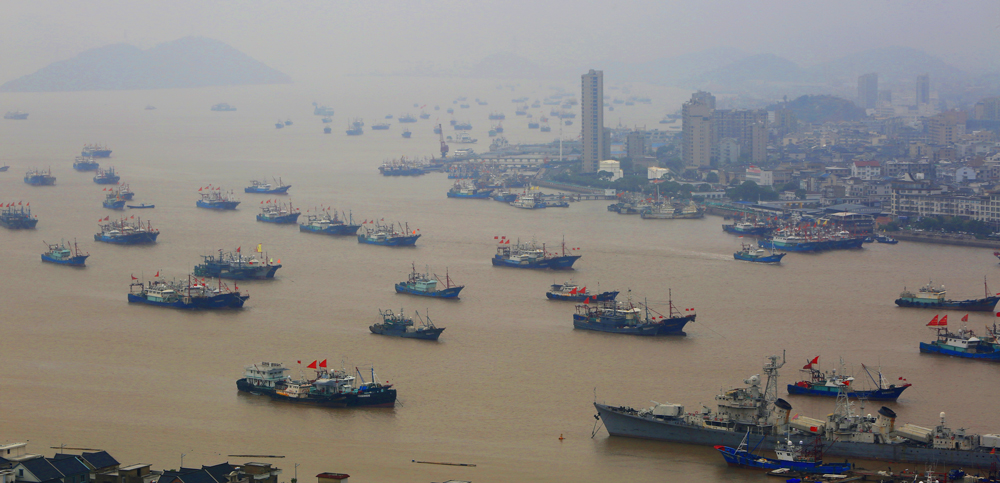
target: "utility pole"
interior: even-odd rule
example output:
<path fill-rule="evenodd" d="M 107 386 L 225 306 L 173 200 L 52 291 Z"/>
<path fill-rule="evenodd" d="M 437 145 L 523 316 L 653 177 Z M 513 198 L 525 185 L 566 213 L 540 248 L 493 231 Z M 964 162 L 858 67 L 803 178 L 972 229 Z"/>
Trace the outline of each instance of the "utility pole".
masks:
<path fill-rule="evenodd" d="M 180 458 L 180 468 L 183 468 L 183 460 L 186 455 L 187 454 L 181 453 Z"/>
<path fill-rule="evenodd" d="M 297 469 L 300 464 L 299 463 L 295 463 L 294 466 L 294 475 L 291 483 L 297 483 Z"/>

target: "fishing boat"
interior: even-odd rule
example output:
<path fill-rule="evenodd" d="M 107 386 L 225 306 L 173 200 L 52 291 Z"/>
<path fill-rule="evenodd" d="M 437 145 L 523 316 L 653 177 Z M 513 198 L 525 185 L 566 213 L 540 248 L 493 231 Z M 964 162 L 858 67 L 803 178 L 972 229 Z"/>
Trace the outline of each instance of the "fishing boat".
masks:
<path fill-rule="evenodd" d="M 315 215 L 311 214 L 307 215 L 306 223 L 299 225 L 300 231 L 337 236 L 351 235 L 352 236 L 356 234 L 361 225 L 354 225 L 352 213 L 343 217 L 348 221 L 341 220 L 336 211 L 328 209 L 324 210 L 321 208 Z"/>
<path fill-rule="evenodd" d="M 886 235 L 879 235 L 875 237 L 875 241 L 879 243 L 888 244 L 897 244 L 898 240 L 895 239 Z"/>
<path fill-rule="evenodd" d="M 29 113 L 18 111 L 7 111 L 4 116 L 4 119 L 11 120 L 27 120 Z"/>
<path fill-rule="evenodd" d="M 403 115 L 398 118 L 398 122 L 403 123 L 413 123 L 417 122 L 417 118 L 413 116 L 410 114 L 407 114 Z"/>
<path fill-rule="evenodd" d="M 372 368 L 370 380 L 366 382 L 356 367 L 357 379 L 343 370 L 331 370 L 327 368 L 327 359 L 321 362 L 314 361 L 306 367 L 315 370 L 315 375 L 309 379 L 301 375 L 299 380 L 294 380 L 284 373 L 290 371 L 280 363 L 264 362 L 245 367 L 244 377 L 238 380 L 236 386 L 239 391 L 257 395 L 265 395 L 276 401 L 337 408 L 356 407 L 393 407 L 396 400 L 396 391 L 391 384 L 384 384 L 379 381 Z"/>
<path fill-rule="evenodd" d="M 971 299 L 958 301 L 946 299 L 946 291 L 944 286 L 935 286 L 932 281 L 922 287 L 915 293 L 909 291 L 905 289 L 895 301 L 896 305 L 902 307 L 948 309 L 971 311 L 991 311 L 1000 300 L 1000 296 L 991 295 L 984 279 L 985 298 Z"/>
<path fill-rule="evenodd" d="M 318 116 L 329 117 L 334 115 L 334 109 L 326 106 L 320 105 L 316 102 L 311 103 L 314 107 L 314 115 Z"/>
<path fill-rule="evenodd" d="M 641 219 L 698 219 L 704 217 L 704 212 L 693 200 L 686 204 L 678 205 L 668 202 L 663 202 L 657 205 L 646 207 L 639 212 Z"/>
<path fill-rule="evenodd" d="M 522 243 L 518 240 L 515 244 L 511 245 L 511 240 L 504 237 L 494 238 L 498 240 L 497 252 L 491 260 L 493 266 L 536 269 L 572 269 L 572 266 L 582 255 L 567 255 L 564 241 L 561 254 L 547 251 L 544 243 L 539 247 L 535 241 L 528 243 Z M 572 247 L 571 252 L 580 249 Z"/>
<path fill-rule="evenodd" d="M 440 279 L 437 275 L 431 276 L 429 272 L 424 274 L 418 273 L 415 269 L 415 264 L 411 264 L 412 270 L 406 282 L 395 283 L 395 292 L 401 293 L 438 298 L 451 299 L 457 299 L 464 286 L 453 285 L 447 270 L 444 283 L 444 287 L 439 287 Z"/>
<path fill-rule="evenodd" d="M 62 265 L 81 267 L 85 266 L 85 260 L 89 257 L 89 253 L 81 253 L 78 249 L 76 241 L 70 246 L 63 242 L 56 244 L 46 244 L 48 248 L 47 252 L 41 254 L 41 261 Z"/>
<path fill-rule="evenodd" d="M 401 224 L 384 224 L 379 221 L 374 221 L 369 222 L 367 221 L 362 223 L 363 233 L 358 233 L 357 238 L 359 243 L 387 246 L 414 246 L 421 234 L 417 234 L 417 230 L 410 230 L 407 223 L 405 227 Z"/>
<path fill-rule="evenodd" d="M 375 122 L 371 127 L 372 130 L 387 130 L 391 127 L 389 123 L 381 122 Z"/>
<path fill-rule="evenodd" d="M 271 199 L 266 203 L 262 202 L 261 213 L 256 215 L 256 221 L 263 222 L 281 224 L 295 224 L 300 214 L 299 210 L 293 207 L 291 202 L 287 203 L 270 203 Z"/>
<path fill-rule="evenodd" d="M 332 132 L 332 128 L 328 126 L 323 129 L 324 134 L 331 134 Z"/>
<path fill-rule="evenodd" d="M 398 315 L 391 310 L 384 311 L 380 309 L 379 312 L 382 319 L 382 323 L 377 323 L 370 326 L 370 330 L 374 334 L 425 340 L 437 340 L 445 328 L 438 328 L 434 325 L 429 316 L 421 318 L 417 312 L 416 317 L 420 322 L 419 326 L 415 324 L 413 318 L 404 316 L 402 308 Z"/>
<path fill-rule="evenodd" d="M 615 299 L 619 293 L 618 291 L 603 292 L 596 294 L 588 292 L 586 286 L 582 288 L 571 282 L 566 282 L 561 284 L 552 284 L 549 291 L 546 292 L 546 297 L 551 300 L 582 302 L 588 299 L 592 301 L 611 301 Z"/>
<path fill-rule="evenodd" d="M 127 201 L 133 200 L 135 193 L 131 191 L 128 184 L 121 184 L 117 189 L 119 196 Z"/>
<path fill-rule="evenodd" d="M 266 194 L 286 194 L 291 185 L 284 185 L 280 177 L 273 184 L 264 180 L 259 181 L 255 180 L 251 180 L 251 186 L 245 187 L 245 193 Z"/>
<path fill-rule="evenodd" d="M 785 253 L 775 253 L 772 249 L 769 253 L 762 248 L 758 247 L 755 248 L 752 244 L 742 244 L 742 249 L 734 253 L 734 259 L 759 263 L 780 263 L 782 258 L 787 254 Z"/>
<path fill-rule="evenodd" d="M 509 190 L 503 189 L 498 190 L 494 190 L 492 194 L 492 198 L 493 200 L 505 203 L 510 203 L 514 201 L 518 198 L 518 194 L 510 192 Z"/>
<path fill-rule="evenodd" d="M 994 361 L 1000 361 L 1000 348 L 980 338 L 971 330 L 964 327 L 953 333 L 948 330 L 947 323 L 947 315 L 941 318 L 935 317 L 926 325 L 937 331 L 937 340 L 927 343 L 919 343 L 920 353 L 933 353 L 963 358 Z M 968 321 L 966 316 L 962 321 Z"/>
<path fill-rule="evenodd" d="M 110 209 L 117 210 L 123 210 L 125 206 L 126 200 L 119 195 L 117 191 L 113 191 L 108 193 L 102 203 L 103 207 Z"/>
<path fill-rule="evenodd" d="M 411 137 L 412 133 L 407 127 L 402 133 L 402 137 L 407 139 Z"/>
<path fill-rule="evenodd" d="M 255 255 L 244 256 L 239 246 L 234 252 L 224 253 L 222 249 L 218 250 L 218 255 L 202 255 L 203 262 L 195 266 L 193 271 L 195 276 L 231 279 L 235 280 L 258 279 L 272 279 L 278 269 L 282 267 L 280 260 L 276 262 L 265 254 L 259 260 Z M 262 253 L 262 247 L 258 245 L 258 253 Z"/>
<path fill-rule="evenodd" d="M 150 244 L 155 243 L 160 231 L 151 227 L 151 222 L 147 221 L 145 225 L 141 224 L 141 219 L 132 222 L 131 217 L 127 220 L 124 218 L 109 221 L 109 216 L 98 221 L 101 231 L 93 236 L 95 241 L 123 245 Z"/>
<path fill-rule="evenodd" d="M 550 132 L 553 130 L 552 129 L 547 123 L 543 123 L 540 127 L 540 132 Z"/>
<path fill-rule="evenodd" d="M 107 169 L 108 170 L 98 169 L 97 173 L 93 179 L 94 183 L 99 184 L 116 184 L 120 181 L 120 177 L 115 172 L 114 166 Z"/>
<path fill-rule="evenodd" d="M 128 208 L 133 209 L 150 209 L 155 208 L 155 205 L 151 204 L 148 205 L 144 203 L 143 203 L 139 205 L 127 205 Z"/>
<path fill-rule="evenodd" d="M 236 111 L 236 108 L 226 103 L 219 103 L 211 107 L 211 111 L 222 112 Z"/>
<path fill-rule="evenodd" d="M 528 124 L 528 128 L 531 129 L 538 129 L 540 125 L 538 122 L 529 122 Z"/>
<path fill-rule="evenodd" d="M 360 118 L 356 118 L 352 121 L 348 121 L 348 127 L 345 133 L 350 136 L 362 135 L 363 133 L 364 122 Z"/>
<path fill-rule="evenodd" d="M 752 235 L 761 236 L 766 234 L 774 228 L 767 223 L 756 221 L 753 222 L 747 221 L 731 224 L 726 224 L 722 225 L 723 231 L 739 235 Z"/>
<path fill-rule="evenodd" d="M 134 277 L 127 297 L 129 303 L 136 303 L 178 309 L 241 309 L 249 296 L 240 292 L 237 285 L 232 291 L 220 280 L 217 288 L 207 286 L 204 282 L 189 276 L 187 281 L 167 281 L 159 280 L 143 283 Z"/>
<path fill-rule="evenodd" d="M 112 150 L 107 148 L 107 146 L 99 144 L 85 144 L 81 152 L 81 157 L 106 158 L 110 157 Z"/>
<path fill-rule="evenodd" d="M 24 177 L 24 183 L 34 186 L 47 186 L 54 185 L 57 178 L 51 175 L 51 169 L 45 171 L 34 169 L 27 172 Z"/>
<path fill-rule="evenodd" d="M 453 186 L 447 193 L 448 198 L 482 199 L 489 199 L 493 189 L 478 189 L 475 184 L 471 182 L 456 182 Z"/>
<path fill-rule="evenodd" d="M 5 172 L 9 170 L 9 165 L 8 165 L 4 164 L 6 165 L 0 166 L 0 172 Z"/>
<path fill-rule="evenodd" d="M 282 129 L 286 126 L 285 125 L 280 119 L 275 123 L 275 128 L 278 129 Z"/>
<path fill-rule="evenodd" d="M 222 192 L 220 188 L 216 188 L 200 193 L 201 199 L 196 201 L 196 206 L 200 208 L 219 210 L 234 210 L 241 202 L 232 198 L 232 193 L 227 194 Z"/>
<path fill-rule="evenodd" d="M 790 440 L 791 436 L 787 435 L 775 444 L 774 449 L 777 459 L 767 458 L 753 453 L 747 449 L 747 442 L 748 434 L 737 448 L 721 445 L 714 446 L 722 455 L 729 466 L 770 470 L 785 469 L 801 473 L 830 475 L 831 474 L 842 474 L 852 469 L 852 464 L 848 462 L 838 463 L 823 463 L 822 458 L 822 442 L 806 445 L 803 441 L 797 444 Z"/>
<path fill-rule="evenodd" d="M 74 159 L 73 168 L 78 171 L 96 171 L 99 167 L 99 163 L 95 161 L 93 157 L 87 157 L 79 156 Z"/>
<path fill-rule="evenodd" d="M 836 369 L 824 372 L 815 367 L 819 362 L 819 355 L 807 362 L 800 371 L 807 375 L 804 379 L 793 384 L 787 384 L 787 392 L 791 395 L 803 395 L 837 397 L 842 391 L 853 397 L 868 400 L 878 400 L 895 401 L 910 384 L 900 377 L 901 384 L 888 384 L 879 370 L 877 381 L 867 368 L 862 364 L 863 369 L 875 385 L 875 389 L 858 389 L 857 384 L 854 384 L 855 378 L 846 374 L 843 369 L 843 364 L 841 360 L 841 371 L 839 375 Z"/>
<path fill-rule="evenodd" d="M 593 301 L 586 298 L 583 303 L 576 305 L 576 312 L 573 316 L 573 328 L 580 329 L 623 334 L 647 336 L 676 335 L 681 336 L 686 335 L 683 329 L 686 324 L 695 320 L 696 316 L 692 308 L 684 310 L 689 314 L 681 315 L 670 299 L 668 315 L 665 316 L 649 308 L 647 303 L 633 304 L 630 296 L 627 302 L 623 302 L 611 300 L 607 301 Z"/>
<path fill-rule="evenodd" d="M 430 116 L 431 115 L 425 112 L 421 112 L 419 115 L 419 118 L 424 120 L 429 119 Z"/>
<path fill-rule="evenodd" d="M 517 208 L 533 210 L 538 209 L 544 209 L 547 207 L 547 203 L 541 200 L 541 196 L 536 193 L 524 193 L 516 196 L 515 200 L 509 203 L 512 206 Z"/>
<path fill-rule="evenodd" d="M 16 205 L 12 202 L 0 206 L 3 209 L 0 212 L 0 224 L 6 228 L 11 229 L 34 229 L 38 222 L 37 215 L 31 215 L 30 204 L 22 205 L 20 201 Z"/>
<path fill-rule="evenodd" d="M 286 119 L 284 122 L 285 126 L 291 126 L 293 123 L 290 119 Z"/>

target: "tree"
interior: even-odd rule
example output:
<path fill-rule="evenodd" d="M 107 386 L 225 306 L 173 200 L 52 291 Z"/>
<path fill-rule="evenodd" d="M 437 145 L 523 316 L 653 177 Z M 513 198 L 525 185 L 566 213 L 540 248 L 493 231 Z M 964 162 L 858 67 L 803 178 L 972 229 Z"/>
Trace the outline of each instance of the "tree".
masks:
<path fill-rule="evenodd" d="M 807 192 L 803 189 L 796 189 L 795 192 L 796 199 L 803 200 L 805 200 Z"/>
<path fill-rule="evenodd" d="M 713 171 L 708 173 L 705 179 L 706 182 L 711 183 L 719 183 L 720 179 L 718 173 Z"/>
<path fill-rule="evenodd" d="M 746 181 L 738 186 L 727 190 L 727 196 L 734 200 L 741 201 L 771 201 L 778 199 L 778 194 L 769 187 L 763 188 L 759 187 L 754 181 Z"/>

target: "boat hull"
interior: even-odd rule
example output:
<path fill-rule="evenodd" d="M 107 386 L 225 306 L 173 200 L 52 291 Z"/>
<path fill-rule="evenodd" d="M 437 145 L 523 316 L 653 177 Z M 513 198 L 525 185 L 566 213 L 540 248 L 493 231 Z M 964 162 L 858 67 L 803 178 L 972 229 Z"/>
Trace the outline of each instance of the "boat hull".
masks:
<path fill-rule="evenodd" d="M 240 203 L 240 201 L 231 201 L 209 202 L 198 200 L 195 205 L 200 208 L 212 209 L 217 210 L 235 210 Z"/>
<path fill-rule="evenodd" d="M 81 152 L 81 156 L 85 157 L 102 158 L 109 158 L 111 154 L 112 150 L 85 150 Z"/>
<path fill-rule="evenodd" d="M 84 172 L 89 171 L 95 171 L 99 169 L 99 163 L 93 162 L 95 163 L 83 162 L 81 163 L 74 163 L 73 168 L 78 171 Z"/>
<path fill-rule="evenodd" d="M 780 263 L 782 258 L 787 254 L 784 253 L 771 255 L 760 257 L 753 255 L 745 254 L 737 251 L 734 255 L 734 259 L 739 260 L 751 262 L 762 263 Z"/>
<path fill-rule="evenodd" d="M 613 291 L 611 292 L 605 292 L 594 295 L 588 294 L 566 294 L 554 292 L 547 292 L 546 297 L 552 300 L 565 301 L 582 302 L 589 298 L 593 301 L 610 301 L 615 299 L 619 293 L 618 291 Z"/>
<path fill-rule="evenodd" d="M 299 225 L 300 231 L 305 232 L 329 235 L 338 236 L 352 236 L 356 234 L 361 225 L 350 225 L 344 224 L 342 225 L 333 225 L 322 228 L 318 228 L 307 225 Z"/>
<path fill-rule="evenodd" d="M 980 311 L 991 312 L 993 308 L 1000 300 L 1000 296 L 992 296 L 980 299 L 960 301 L 944 300 L 946 301 L 924 301 L 916 299 L 900 298 L 895 300 L 896 305 L 902 307 L 922 308 L 945 309 L 950 309 L 970 311 Z"/>
<path fill-rule="evenodd" d="M 55 258 L 45 254 L 41 254 L 41 261 L 61 265 L 81 267 L 85 266 L 85 261 L 90 255 L 80 255 L 64 259 L 62 258 Z"/>
<path fill-rule="evenodd" d="M 995 350 L 991 352 L 968 352 L 951 349 L 945 346 L 934 343 L 925 343 L 921 342 L 919 346 L 922 353 L 933 353 L 962 358 L 993 361 L 1000 361 L 1000 350 Z"/>
<path fill-rule="evenodd" d="M 249 295 L 243 295 L 237 292 L 235 293 L 224 293 L 209 297 L 192 297 L 187 300 L 178 300 L 171 302 L 163 302 L 150 300 L 140 294 L 128 293 L 128 303 L 137 303 L 161 307 L 181 309 L 237 309 L 242 308 Z"/>
<path fill-rule="evenodd" d="M 527 261 L 517 261 L 504 258 L 499 255 L 495 255 L 491 261 L 494 266 L 510 267 L 515 268 L 567 270 L 572 269 L 572 265 L 582 256 L 562 256 L 544 259 L 531 262 Z"/>
<path fill-rule="evenodd" d="M 279 394 L 272 388 L 263 388 L 251 385 L 245 379 L 241 379 L 236 382 L 238 391 L 259 395 L 265 395 L 274 400 L 294 403 L 336 408 L 359 407 L 393 407 L 396 400 L 396 390 L 391 388 L 377 388 L 371 391 L 360 390 L 356 392 L 326 396 L 315 396 L 303 398 L 294 398 Z"/>
<path fill-rule="evenodd" d="M 25 183 L 34 186 L 50 186 L 55 184 L 56 178 L 51 176 L 31 176 L 23 178 Z"/>
<path fill-rule="evenodd" d="M 423 340 L 437 340 L 445 328 L 426 328 L 419 330 L 410 331 L 387 329 L 380 324 L 370 326 L 370 329 L 373 334 Z"/>
<path fill-rule="evenodd" d="M 254 187 L 245 187 L 245 193 L 264 194 L 287 194 L 287 191 L 290 189 L 291 185 L 270 189 L 266 189 Z"/>
<path fill-rule="evenodd" d="M 424 291 L 420 291 L 404 283 L 397 283 L 394 290 L 398 293 L 402 293 L 421 296 L 446 299 L 455 299 L 459 298 L 459 293 L 465 286 L 452 287 L 431 292 Z"/>
<path fill-rule="evenodd" d="M 105 208 L 116 210 L 123 210 L 125 205 L 125 200 L 119 200 L 115 201 L 105 201 L 102 203 Z"/>
<path fill-rule="evenodd" d="M 128 245 L 151 244 L 155 243 L 160 232 L 153 232 L 151 233 L 144 233 L 115 236 L 108 236 L 101 234 L 95 234 L 94 237 L 95 241 L 123 245 Z"/>
<path fill-rule="evenodd" d="M 112 184 L 117 184 L 120 180 L 120 176 L 108 176 L 104 177 L 94 177 L 93 179 L 94 183 L 99 184 L 105 185 Z"/>
<path fill-rule="evenodd" d="M 771 426 L 751 426 L 737 425 L 730 429 L 719 429 L 688 424 L 676 419 L 640 416 L 632 409 L 593 403 L 610 436 L 627 437 L 679 443 L 716 446 L 721 445 L 738 447 L 749 429 L 748 447 L 756 447 L 762 450 L 774 450 L 775 442 Z M 996 455 L 984 450 L 961 451 L 950 449 L 938 449 L 906 443 L 887 444 L 838 441 L 834 443 L 823 439 L 823 454 L 828 455 L 894 462 L 910 462 L 982 468 L 989 468 L 996 460 Z"/>
<path fill-rule="evenodd" d="M 471 193 L 465 193 L 453 192 L 449 191 L 447 194 L 447 198 L 470 199 L 486 199 L 490 198 L 490 191 Z"/>
<path fill-rule="evenodd" d="M 657 322 L 634 325 L 626 325 L 622 319 L 602 317 L 598 318 L 591 318 L 578 314 L 573 314 L 573 320 L 574 328 L 579 329 L 622 334 L 646 336 L 664 336 L 669 335 L 684 336 L 683 327 L 689 322 L 695 319 L 695 315 L 667 318 Z"/>
<path fill-rule="evenodd" d="M 413 235 L 407 236 L 391 237 L 384 239 L 370 239 L 363 235 L 357 235 L 358 243 L 386 246 L 414 246 L 417 240 L 422 235 Z"/>
<path fill-rule="evenodd" d="M 15 219 L 4 219 L 0 220 L 0 224 L 6 228 L 11 229 L 32 229 L 36 227 L 38 220 L 35 218 L 19 218 Z"/>
<path fill-rule="evenodd" d="M 296 224 L 300 213 L 290 213 L 291 214 L 269 217 L 259 214 L 255 216 L 258 222 L 262 222 L 280 224 Z"/>
<path fill-rule="evenodd" d="M 737 467 L 754 468 L 771 470 L 785 468 L 800 472 L 816 474 L 840 474 L 852 469 L 852 465 L 848 463 L 831 463 L 825 464 L 821 462 L 815 463 L 776 460 L 755 455 L 744 450 L 739 450 L 726 446 L 720 445 L 715 447 L 723 456 L 728 465 Z"/>
<path fill-rule="evenodd" d="M 133 209 L 148 209 L 155 208 L 155 205 L 148 205 L 142 204 L 144 205 L 127 205 L 128 208 Z"/>
<path fill-rule="evenodd" d="M 864 391 L 850 390 L 847 391 L 848 397 L 868 400 L 891 401 L 895 401 L 909 385 L 901 386 L 891 386 L 888 388 Z M 793 395 L 801 395 L 830 397 L 837 398 L 840 391 L 838 387 L 811 385 L 805 387 L 795 384 L 786 385 L 788 394 Z"/>

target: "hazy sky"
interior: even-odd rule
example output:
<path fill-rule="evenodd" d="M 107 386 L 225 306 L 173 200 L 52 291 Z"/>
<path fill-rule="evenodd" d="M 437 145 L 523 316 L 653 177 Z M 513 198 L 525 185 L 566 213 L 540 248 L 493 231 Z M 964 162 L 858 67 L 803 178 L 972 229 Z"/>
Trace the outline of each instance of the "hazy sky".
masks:
<path fill-rule="evenodd" d="M 1000 1 L 996 0 L 833 0 L 821 1 L 747 0 L 719 1 L 617 0 L 613 2 L 507 0 L 482 2 L 446 0 L 312 1 L 235 1 L 175 0 L 158 2 L 103 0 L 0 0 L 0 82 L 33 72 L 51 62 L 66 59 L 86 49 L 123 41 L 145 48 L 188 35 L 199 35 L 221 40 L 300 81 L 320 81 L 340 73 L 360 73 L 376 69 L 395 71 L 414 64 L 431 63 L 447 67 L 457 62 L 474 63 L 492 53 L 512 51 L 537 62 L 574 67 L 610 59 L 642 61 L 723 46 L 737 47 L 752 53 L 771 52 L 805 65 L 872 48 L 899 45 L 920 48 L 968 71 L 1000 66 Z"/>

